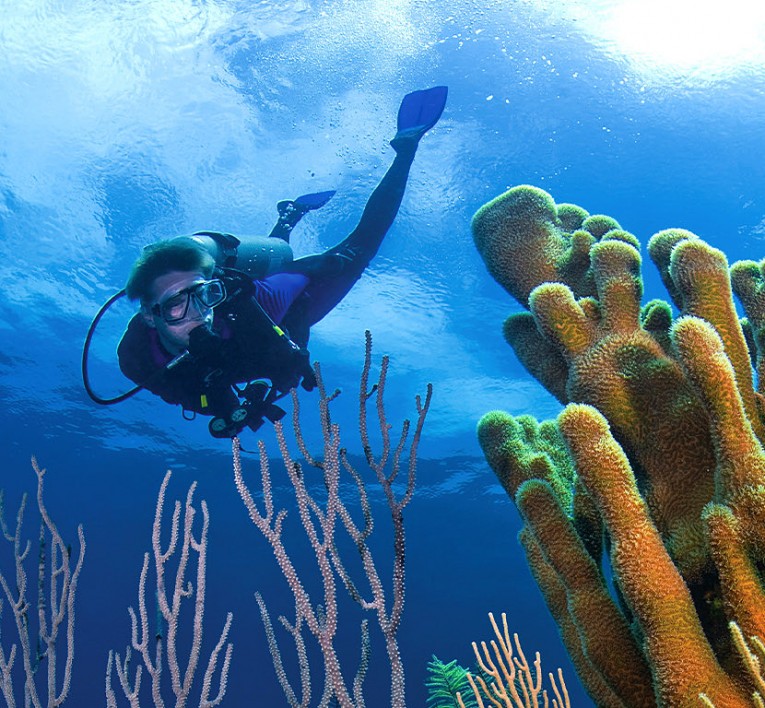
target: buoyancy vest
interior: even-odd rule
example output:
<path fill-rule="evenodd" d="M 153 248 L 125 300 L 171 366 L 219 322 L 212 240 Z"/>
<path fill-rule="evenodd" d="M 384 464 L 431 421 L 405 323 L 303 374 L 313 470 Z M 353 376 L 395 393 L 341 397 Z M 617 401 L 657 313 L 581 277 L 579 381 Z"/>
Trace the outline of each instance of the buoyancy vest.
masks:
<path fill-rule="evenodd" d="M 255 286 L 247 274 L 224 267 L 215 272 L 226 284 L 227 299 L 216 307 L 213 331 L 199 347 L 190 346 L 189 356 L 170 368 L 166 368 L 172 358 L 160 345 L 155 331 L 148 327 L 139 314 L 133 318 L 118 348 L 121 369 L 127 376 L 169 402 L 181 404 L 185 410 L 209 415 L 226 417 L 241 404 L 239 397 L 243 391 L 237 386 L 260 378 L 272 381 L 271 389 L 260 405 L 265 409 L 291 389 L 301 384 L 306 390 L 313 390 L 315 381 L 307 349 L 294 343 L 287 332 L 274 323 L 255 298 Z"/>

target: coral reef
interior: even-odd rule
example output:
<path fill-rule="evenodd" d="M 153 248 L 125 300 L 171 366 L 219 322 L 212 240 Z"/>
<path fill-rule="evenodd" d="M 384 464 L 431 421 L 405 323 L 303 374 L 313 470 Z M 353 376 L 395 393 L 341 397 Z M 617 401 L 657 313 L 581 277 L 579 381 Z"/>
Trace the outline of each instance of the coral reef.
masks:
<path fill-rule="evenodd" d="M 145 671 L 148 676 L 152 704 L 156 707 L 165 705 L 165 698 L 172 689 L 176 708 L 182 708 L 198 700 L 198 705 L 211 708 L 221 705 L 226 693 L 234 644 L 229 639 L 234 613 L 228 612 L 223 628 L 203 665 L 203 636 L 210 632 L 205 627 L 209 517 L 207 502 L 203 499 L 200 504 L 202 524 L 195 535 L 194 522 L 198 512 L 193 500 L 197 482 L 190 484 L 183 507 L 177 499 L 168 524 L 165 512 L 168 488 L 172 474 L 168 469 L 160 486 L 157 499 L 151 539 L 152 553 L 145 552 L 138 585 L 138 612 L 132 606 L 128 608 L 131 624 L 131 640 L 122 657 L 118 651 L 109 650 L 105 680 L 107 708 L 117 708 L 124 696 L 131 706 L 140 706 L 142 679 Z M 154 592 L 148 591 L 150 565 L 157 580 Z M 155 626 L 150 626 L 151 598 L 155 601 L 156 613 Z M 166 545 L 161 538 L 167 534 L 170 538 Z"/>
<path fill-rule="evenodd" d="M 512 189 L 482 207 L 473 218 L 474 240 L 491 274 L 528 311 L 511 315 L 504 324 L 504 336 L 528 370 L 566 406 L 556 421 L 539 423 L 530 417 L 491 411 L 479 422 L 479 439 L 487 459 L 526 522 L 520 536 L 533 572 L 585 686 L 599 706 L 616 706 L 755 705 L 757 682 L 728 625 L 733 621 L 746 638 L 765 637 L 765 591 L 762 583 L 765 558 L 765 458 L 761 375 L 756 391 L 754 371 L 765 370 L 765 281 L 762 264 L 742 261 L 729 269 L 725 256 L 688 231 L 673 228 L 652 236 L 647 249 L 674 304 L 655 299 L 641 307 L 643 290 L 639 241 L 608 216 L 591 216 L 579 206 L 555 203 L 542 189 L 524 185 Z M 604 552 L 610 553 L 613 589 L 602 569 Z M 748 318 L 740 321 L 733 301 L 734 290 Z"/>

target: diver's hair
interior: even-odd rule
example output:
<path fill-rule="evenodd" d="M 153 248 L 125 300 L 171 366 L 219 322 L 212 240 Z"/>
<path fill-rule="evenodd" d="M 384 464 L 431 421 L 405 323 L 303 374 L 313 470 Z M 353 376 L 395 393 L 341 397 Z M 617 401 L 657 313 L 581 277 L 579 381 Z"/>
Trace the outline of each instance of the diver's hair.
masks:
<path fill-rule="evenodd" d="M 152 295 L 151 288 L 155 279 L 172 271 L 197 271 L 203 274 L 205 278 L 211 278 L 215 265 L 215 259 L 204 246 L 192 237 L 182 236 L 160 241 L 147 245 L 133 265 L 125 287 L 127 298 L 132 301 L 139 300 L 143 303 L 148 303 Z"/>

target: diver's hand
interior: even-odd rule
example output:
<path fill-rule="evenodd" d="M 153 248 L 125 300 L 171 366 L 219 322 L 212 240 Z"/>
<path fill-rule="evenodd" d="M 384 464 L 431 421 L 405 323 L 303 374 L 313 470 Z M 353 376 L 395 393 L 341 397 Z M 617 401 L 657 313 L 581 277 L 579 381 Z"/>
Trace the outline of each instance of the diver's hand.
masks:
<path fill-rule="evenodd" d="M 203 324 L 190 331 L 189 336 L 188 352 L 194 360 L 200 363 L 212 366 L 218 365 L 221 358 L 221 345 L 222 341 L 220 336 Z"/>

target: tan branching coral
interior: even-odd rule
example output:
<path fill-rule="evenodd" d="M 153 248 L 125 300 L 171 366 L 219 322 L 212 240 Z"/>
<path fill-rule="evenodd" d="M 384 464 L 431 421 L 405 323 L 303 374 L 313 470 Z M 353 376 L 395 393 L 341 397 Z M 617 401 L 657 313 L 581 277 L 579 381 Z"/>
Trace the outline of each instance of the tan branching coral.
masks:
<path fill-rule="evenodd" d="M 540 653 L 536 652 L 533 669 L 526 658 L 517 633 L 510 638 L 506 614 L 502 613 L 502 629 L 496 621 L 492 612 L 489 617 L 496 638 L 488 643 L 481 641 L 480 649 L 476 642 L 471 643 L 477 663 L 484 675 L 466 674 L 479 708 L 485 708 L 484 698 L 492 706 L 511 708 L 570 708 L 570 700 L 561 668 L 557 669 L 557 681 L 553 674 L 549 673 L 550 692 L 542 687 L 543 683 Z M 458 691 L 457 696 L 459 707 L 466 708 L 461 695 Z"/>
<path fill-rule="evenodd" d="M 724 254 L 687 231 L 672 229 L 654 235 L 647 247 L 676 308 L 656 299 L 642 307 L 641 259 L 637 239 L 607 217 L 593 217 L 573 205 L 556 206 L 548 193 L 521 185 L 479 209 L 472 222 L 475 242 L 493 276 L 530 312 L 509 316 L 503 332 L 525 366 L 567 407 L 556 421 L 541 423 L 494 410 L 479 423 L 479 439 L 492 468 L 520 510 L 526 523 L 521 538 L 532 568 L 588 691 L 600 706 L 700 705 L 700 695 L 716 706 L 752 706 L 754 682 L 727 627 L 733 621 L 745 636 L 765 636 L 765 459 L 762 392 L 755 389 L 752 362 L 759 373 L 765 369 L 765 278 L 761 264 L 745 261 L 729 269 Z M 603 528 L 616 586 L 611 593 L 601 569 Z M 734 289 L 749 319 L 740 323 L 733 300 Z"/>

